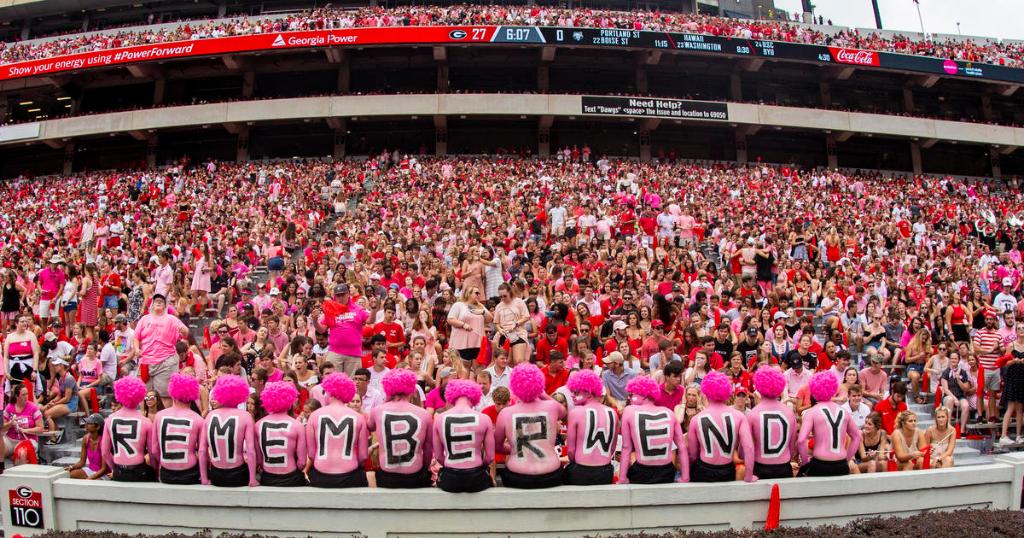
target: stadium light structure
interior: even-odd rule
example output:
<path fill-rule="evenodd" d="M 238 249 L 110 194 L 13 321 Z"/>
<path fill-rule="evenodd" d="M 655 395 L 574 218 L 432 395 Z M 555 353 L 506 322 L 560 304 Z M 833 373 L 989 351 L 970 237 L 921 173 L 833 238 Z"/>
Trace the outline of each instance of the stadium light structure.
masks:
<path fill-rule="evenodd" d="M 878 0 L 871 0 L 876 26 L 877 29 L 881 29 L 883 28 L 881 19 L 879 6 L 878 4 Z"/>

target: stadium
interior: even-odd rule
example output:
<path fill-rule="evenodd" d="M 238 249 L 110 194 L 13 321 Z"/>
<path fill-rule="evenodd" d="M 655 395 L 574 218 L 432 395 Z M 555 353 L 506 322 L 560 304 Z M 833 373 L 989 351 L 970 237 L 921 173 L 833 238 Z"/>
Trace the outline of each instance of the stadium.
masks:
<path fill-rule="evenodd" d="M 684 0 L 678 3 L 426 4 L 97 0 L 10 0 L 0 3 L 0 320 L 5 384 L 0 507 L 6 534 L 91 530 L 139 533 L 218 531 L 288 535 L 573 536 L 835 524 L 862 518 L 964 508 L 1019 509 L 1024 478 L 1024 192 L 1024 40 L 882 29 L 841 26 L 812 11 L 790 14 L 771 0 Z"/>

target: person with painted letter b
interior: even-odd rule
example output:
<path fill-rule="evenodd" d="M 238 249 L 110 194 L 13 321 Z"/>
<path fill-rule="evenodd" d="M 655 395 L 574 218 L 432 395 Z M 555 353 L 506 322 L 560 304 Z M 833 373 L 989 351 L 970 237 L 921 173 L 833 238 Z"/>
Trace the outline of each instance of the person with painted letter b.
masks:
<path fill-rule="evenodd" d="M 744 462 L 744 481 L 751 482 L 757 479 L 753 472 L 754 460 L 754 450 L 744 414 L 726 404 L 733 392 L 733 386 L 729 376 L 713 370 L 702 380 L 701 389 L 708 402 L 708 406 L 691 420 L 688 430 L 689 456 L 692 461 L 691 480 L 695 482 L 724 482 L 737 480 L 734 455 L 738 450 Z"/>
<path fill-rule="evenodd" d="M 377 486 L 383 488 L 422 488 L 431 486 L 432 479 L 430 468 L 432 450 L 431 413 L 409 401 L 410 396 L 416 393 L 417 375 L 408 369 L 394 369 L 385 373 L 381 383 L 388 401 L 374 408 L 368 424 L 369 430 L 378 432 L 379 446 L 379 469 L 376 474 Z"/>
<path fill-rule="evenodd" d="M 567 454 L 569 462 L 565 469 L 564 480 L 567 485 L 607 485 L 613 483 L 614 471 L 611 462 L 615 453 L 618 434 L 618 417 L 613 409 L 601 403 L 599 399 L 603 391 L 603 384 L 600 377 L 592 370 L 577 370 L 568 377 L 567 387 L 573 398 L 574 407 L 569 411 L 566 439 Z"/>
<path fill-rule="evenodd" d="M 445 399 L 452 404 L 451 408 L 435 417 L 433 427 L 433 453 L 442 466 L 438 475 L 437 486 L 444 491 L 452 493 L 467 493 L 483 491 L 493 485 L 489 470 L 495 455 L 492 419 L 475 409 L 482 396 L 481 385 L 469 380 L 451 380 L 445 388 Z"/>
<path fill-rule="evenodd" d="M 631 396 L 629 404 L 622 412 L 622 442 L 618 484 L 658 484 L 689 481 L 689 463 L 686 442 L 681 428 L 672 411 L 655 403 L 662 389 L 654 379 L 646 376 L 637 376 L 627 384 L 626 389 Z M 674 453 L 679 467 L 680 476 L 676 481 L 676 466 L 673 462 Z"/>
<path fill-rule="evenodd" d="M 142 381 L 134 377 L 126 377 L 114 382 L 114 397 L 123 407 L 107 417 L 101 442 L 101 452 L 108 467 L 112 469 L 112 480 L 127 482 L 150 482 L 155 480 L 156 475 L 153 467 L 147 463 L 145 457 L 148 451 L 153 424 L 137 410 L 146 393 L 146 388 Z"/>
<path fill-rule="evenodd" d="M 307 451 L 305 431 L 301 423 L 288 414 L 298 397 L 298 391 L 290 380 L 267 383 L 260 395 L 261 402 L 268 414 L 255 424 L 255 434 L 261 471 L 259 480 L 262 486 L 289 487 L 298 487 L 307 485 L 306 477 L 303 471 L 307 461 Z"/>
<path fill-rule="evenodd" d="M 562 485 L 562 466 L 556 447 L 556 439 L 559 429 L 559 421 L 566 417 L 566 408 L 545 393 L 545 382 L 543 373 L 533 364 L 523 363 L 513 369 L 509 379 L 510 389 L 517 403 L 503 409 L 499 414 L 495 426 L 495 447 L 497 452 L 509 455 L 501 475 L 503 486 L 524 489 L 539 489 Z"/>

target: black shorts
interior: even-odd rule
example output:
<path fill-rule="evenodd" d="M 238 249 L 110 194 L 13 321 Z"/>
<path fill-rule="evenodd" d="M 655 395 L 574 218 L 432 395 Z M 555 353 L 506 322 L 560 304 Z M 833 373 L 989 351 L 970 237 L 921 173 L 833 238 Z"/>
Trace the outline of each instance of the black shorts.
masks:
<path fill-rule="evenodd" d="M 249 485 L 249 471 L 247 463 L 232 469 L 221 469 L 210 465 L 208 472 L 208 477 L 212 485 L 220 487 L 243 487 Z"/>
<path fill-rule="evenodd" d="M 793 476 L 792 466 L 790 463 L 776 464 L 763 464 L 754 462 L 754 475 L 759 479 L 773 479 L 792 478 Z"/>
<path fill-rule="evenodd" d="M 458 350 L 458 353 L 461 359 L 465 361 L 476 361 L 480 351 L 479 347 L 475 348 L 469 348 Z"/>
<path fill-rule="evenodd" d="M 564 483 L 567 485 L 586 486 L 595 485 L 610 485 L 613 481 L 614 472 L 613 467 L 610 463 L 602 466 L 591 466 L 579 464 L 575 462 L 571 462 L 564 468 Z"/>
<path fill-rule="evenodd" d="M 428 468 L 425 464 L 419 471 L 409 474 L 402 474 L 389 472 L 382 470 L 376 471 L 376 483 L 377 487 L 394 489 L 405 488 L 426 488 L 432 486 L 432 477 Z"/>
<path fill-rule="evenodd" d="M 510 338 L 505 336 L 501 336 L 497 339 L 500 346 L 504 346 L 506 342 L 508 343 L 510 348 L 520 345 L 527 345 L 528 343 L 526 339 L 522 339 L 518 337 Z"/>
<path fill-rule="evenodd" d="M 269 473 L 264 471 L 260 476 L 260 483 L 262 486 L 277 487 L 300 487 L 308 485 L 305 475 L 299 468 L 290 473 L 282 474 Z"/>
<path fill-rule="evenodd" d="M 550 473 L 539 475 L 529 475 L 517 473 L 505 468 L 500 473 L 503 486 L 512 488 L 523 489 L 543 489 L 562 485 L 562 478 L 563 470 L 560 468 Z"/>
<path fill-rule="evenodd" d="M 201 479 L 198 464 L 189 469 L 183 470 L 174 470 L 161 467 L 159 474 L 159 481 L 164 484 L 181 485 L 196 485 L 201 483 Z"/>
<path fill-rule="evenodd" d="M 698 458 L 691 466 L 691 471 L 690 478 L 691 482 L 701 482 L 706 483 L 735 481 L 736 477 L 735 463 L 729 463 L 721 465 L 714 465 L 708 464 Z"/>
<path fill-rule="evenodd" d="M 676 469 L 673 463 L 656 466 L 635 463 L 628 468 L 627 477 L 631 483 L 638 484 L 658 484 L 671 483 L 675 481 Z"/>
<path fill-rule="evenodd" d="M 801 474 L 812 477 L 844 476 L 849 474 L 848 460 L 826 461 L 812 458 L 810 462 L 801 470 Z"/>
<path fill-rule="evenodd" d="M 335 474 L 321 473 L 313 466 L 309 472 L 309 484 L 314 487 L 335 489 L 359 487 L 369 487 L 365 470 L 360 467 L 348 473 Z"/>
<path fill-rule="evenodd" d="M 489 488 L 493 485 L 490 475 L 488 465 L 484 465 L 473 469 L 462 469 L 442 468 L 439 473 L 437 485 L 441 490 L 451 493 L 470 493 L 479 492 Z"/>
<path fill-rule="evenodd" d="M 115 481 L 128 482 L 152 482 L 156 480 L 156 474 L 154 469 L 148 465 L 144 463 L 135 465 L 113 465 L 112 479 Z"/>

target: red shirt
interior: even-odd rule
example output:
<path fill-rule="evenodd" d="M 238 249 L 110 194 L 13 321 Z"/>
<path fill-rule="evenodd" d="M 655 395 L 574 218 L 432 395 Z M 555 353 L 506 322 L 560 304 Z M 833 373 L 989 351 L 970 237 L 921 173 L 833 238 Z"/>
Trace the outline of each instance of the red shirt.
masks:
<path fill-rule="evenodd" d="M 902 402 L 895 408 L 892 407 L 892 400 L 891 397 L 878 402 L 875 406 L 874 411 L 880 413 L 882 418 L 883 427 L 890 436 L 894 430 L 897 417 L 903 411 L 908 409 L 906 402 Z"/>
<path fill-rule="evenodd" d="M 547 365 L 541 369 L 544 376 L 545 382 L 545 390 L 548 395 L 552 394 L 559 388 L 565 385 L 568 379 L 569 373 L 568 369 L 564 368 L 555 374 L 551 374 Z"/>
<path fill-rule="evenodd" d="M 491 419 L 493 423 L 497 423 L 498 412 L 495 405 L 491 405 L 487 407 L 480 411 Z M 495 463 L 503 463 L 507 459 L 507 455 L 498 453 L 495 453 Z"/>
<path fill-rule="evenodd" d="M 549 342 L 548 338 L 544 335 L 538 342 L 536 349 L 536 358 L 537 362 L 548 363 L 551 350 L 559 350 L 563 355 L 563 357 L 568 357 L 568 344 L 566 338 L 557 338 L 553 344 Z"/>
<path fill-rule="evenodd" d="M 378 322 L 373 329 L 373 335 L 380 334 L 384 335 L 389 345 L 388 349 L 389 361 L 391 355 L 401 355 L 399 348 L 391 347 L 391 344 L 400 343 L 404 344 L 405 338 L 404 329 L 402 325 L 396 322 L 387 323 L 385 322 Z"/>
<path fill-rule="evenodd" d="M 114 287 L 121 288 L 121 279 L 117 273 L 111 273 L 102 277 L 101 278 L 101 291 L 100 295 L 103 297 L 114 295 L 118 295 L 121 291 L 115 291 L 110 288 Z"/>

